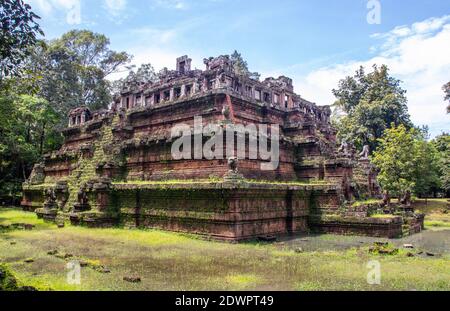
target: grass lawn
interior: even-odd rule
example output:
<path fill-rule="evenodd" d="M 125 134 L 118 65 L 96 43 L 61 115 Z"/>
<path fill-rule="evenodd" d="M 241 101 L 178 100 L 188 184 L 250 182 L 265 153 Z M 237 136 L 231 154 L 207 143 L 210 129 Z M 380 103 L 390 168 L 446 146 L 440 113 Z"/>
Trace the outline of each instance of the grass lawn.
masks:
<path fill-rule="evenodd" d="M 425 222 L 425 227 L 429 229 L 439 230 L 440 229 L 450 229 L 450 204 L 447 199 L 416 199 L 413 204 L 414 208 L 418 212 L 424 213 L 426 215 Z"/>
<path fill-rule="evenodd" d="M 402 248 L 397 255 L 376 255 L 368 253 L 368 248 L 377 239 L 325 235 L 303 239 L 310 245 L 300 252 L 295 251 L 298 247 L 288 241 L 274 244 L 259 244 L 255 243 L 233 244 L 200 240 L 192 236 L 153 230 L 97 229 L 69 226 L 60 228 L 37 219 L 34 213 L 28 213 L 15 209 L 0 209 L 0 224 L 27 223 L 37 226 L 30 231 L 12 229 L 0 231 L 0 263 L 6 263 L 22 285 L 34 286 L 42 290 L 235 290 L 450 290 L 450 255 L 448 249 L 432 257 L 418 254 L 409 258 L 406 252 L 419 253 L 419 249 L 407 250 Z M 67 272 L 66 263 L 74 258 L 90 262 L 90 266 L 81 268 L 81 285 L 69 285 L 66 281 Z M 369 285 L 366 280 L 368 271 L 367 264 L 370 260 L 378 260 L 381 264 L 381 285 Z M 122 280 L 126 276 L 139 276 L 142 282 L 130 283 Z M 70 253 L 73 257 L 65 259 L 47 253 L 57 249 L 60 255 Z M 94 267 L 106 266 L 111 273 L 101 273 Z M 438 232 L 449 244 L 450 230 L 444 233 Z M 311 246 L 317 242 L 325 244 L 332 249 Z M 335 247 L 345 242 L 355 246 L 343 248 Z"/>

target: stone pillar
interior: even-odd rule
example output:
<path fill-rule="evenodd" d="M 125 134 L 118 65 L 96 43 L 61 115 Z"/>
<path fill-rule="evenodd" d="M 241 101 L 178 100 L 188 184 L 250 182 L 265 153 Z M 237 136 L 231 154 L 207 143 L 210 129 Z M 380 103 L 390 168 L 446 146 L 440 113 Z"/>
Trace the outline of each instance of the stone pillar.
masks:
<path fill-rule="evenodd" d="M 100 178 L 102 179 L 98 182 L 94 184 L 93 188 L 95 195 L 96 200 L 96 204 L 98 211 L 103 212 L 104 212 L 108 209 L 109 205 L 109 198 L 111 186 L 111 182 L 110 179 L 106 178 Z"/>
<path fill-rule="evenodd" d="M 174 88 L 171 88 L 170 91 L 170 97 L 169 101 L 173 101 L 174 99 Z"/>
<path fill-rule="evenodd" d="M 191 93 L 194 94 L 197 92 L 198 87 L 198 83 L 196 82 L 193 83 L 193 84 Z"/>
<path fill-rule="evenodd" d="M 186 86 L 183 84 L 181 87 L 181 92 L 180 97 L 185 97 L 186 96 L 185 92 L 186 90 Z"/>
<path fill-rule="evenodd" d="M 285 107 L 285 93 L 284 91 L 280 93 L 280 97 L 279 101 L 280 101 L 279 103 L 280 107 L 284 109 Z"/>

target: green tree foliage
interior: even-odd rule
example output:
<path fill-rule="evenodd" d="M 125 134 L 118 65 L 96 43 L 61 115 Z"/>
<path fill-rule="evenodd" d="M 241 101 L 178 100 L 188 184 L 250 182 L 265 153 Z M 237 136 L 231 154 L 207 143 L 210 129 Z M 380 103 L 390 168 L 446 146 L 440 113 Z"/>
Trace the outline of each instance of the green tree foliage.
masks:
<path fill-rule="evenodd" d="M 33 165 L 46 150 L 53 149 L 60 139 L 60 134 L 54 130 L 54 125 L 58 119 L 55 112 L 48 102 L 41 98 L 35 96 L 36 88 L 36 82 L 40 78 L 26 66 L 33 48 L 38 43 L 36 36 L 43 33 L 36 21 L 39 17 L 31 11 L 31 7 L 20 0 L 2 0 L 0 4 L 0 19 L 1 23 L 0 34 L 0 165 L 0 198 L 6 197 L 11 198 L 16 197 L 20 190 L 20 185 L 28 175 Z"/>
<path fill-rule="evenodd" d="M 129 77 L 128 79 L 135 82 L 136 83 L 146 83 L 153 82 L 157 80 L 157 75 L 153 67 L 150 63 L 146 64 L 142 64 L 135 73 L 132 71 L 130 72 Z"/>
<path fill-rule="evenodd" d="M 408 130 L 405 126 L 401 125 L 398 127 L 394 127 L 386 130 L 384 136 L 379 139 L 380 146 L 373 154 L 372 162 L 377 166 L 380 171 L 378 176 L 378 180 L 385 191 L 389 191 L 391 194 L 400 195 L 407 191 L 412 191 L 414 187 L 415 164 L 413 160 L 414 158 L 410 152 L 414 144 L 415 131 L 411 129 Z"/>
<path fill-rule="evenodd" d="M 31 11 L 30 5 L 26 4 L 21 0 L 1 0 L 0 5 L 0 82 L 6 77 L 13 75 L 17 75 L 20 69 L 20 65 L 27 56 L 29 52 L 28 48 L 36 43 L 37 34 L 44 35 L 40 27 L 36 22 L 40 17 Z"/>
<path fill-rule="evenodd" d="M 60 38 L 37 46 L 28 61 L 28 68 L 42 78 L 38 81 L 39 95 L 52 104 L 60 115 L 65 117 L 70 109 L 83 105 L 93 109 L 105 108 L 111 102 L 110 83 L 106 77 L 117 70 L 121 66 L 129 61 L 130 57 L 127 53 L 112 51 L 109 47 L 110 41 L 106 36 L 85 30 L 71 30 Z"/>
<path fill-rule="evenodd" d="M 260 76 L 260 74 L 256 72 L 253 72 L 253 73 L 249 71 L 247 62 L 243 59 L 242 55 L 237 51 L 236 50 L 231 54 L 230 58 L 232 62 L 235 73 L 254 79 L 259 80 Z"/>
<path fill-rule="evenodd" d="M 414 143 L 412 156 L 414 156 L 413 160 L 415 164 L 414 188 L 413 191 L 418 197 L 425 197 L 441 188 L 441 182 L 439 178 L 439 155 L 435 146 L 432 142 L 427 141 L 427 130 L 421 132 L 417 132 Z"/>
<path fill-rule="evenodd" d="M 436 149 L 434 145 L 426 140 L 424 133 L 414 128 L 407 129 L 403 124 L 396 127 L 393 124 L 390 128 L 385 130 L 384 134 L 379 140 L 379 148 L 373 153 L 372 162 L 380 169 L 378 179 L 383 189 L 396 196 L 401 196 L 408 191 L 412 192 L 419 196 L 424 196 L 429 194 L 432 189 L 439 187 L 438 167 L 437 162 L 438 157 Z"/>
<path fill-rule="evenodd" d="M 31 171 L 33 164 L 39 160 L 44 153 L 54 149 L 56 145 L 60 143 L 60 134 L 53 128 L 59 120 L 58 116 L 50 104 L 44 99 L 29 95 L 23 95 L 13 94 L 9 93 L 0 95 L 0 196 L 15 196 L 20 190 L 21 183 L 27 178 Z"/>
<path fill-rule="evenodd" d="M 154 68 L 150 63 L 146 64 L 142 64 L 135 73 L 134 68 L 136 66 L 128 66 L 129 72 L 126 78 L 121 79 L 111 82 L 111 94 L 118 94 L 124 87 L 131 86 L 135 86 L 148 83 L 155 82 L 158 78 Z"/>
<path fill-rule="evenodd" d="M 441 135 L 436 137 L 432 142 L 437 152 L 437 160 L 438 172 L 442 189 L 449 195 L 450 189 L 450 134 L 444 133 Z"/>
<path fill-rule="evenodd" d="M 366 74 L 364 68 L 360 67 L 353 77 L 349 76 L 339 82 L 339 89 L 333 89 L 333 93 L 337 99 L 334 105 L 342 114 L 335 120 L 335 124 L 338 129 L 338 139 L 353 142 L 359 150 L 363 145 L 368 144 L 374 151 L 378 145 L 378 140 L 386 129 L 390 128 L 392 123 L 395 126 L 403 125 L 407 128 L 413 127 L 407 109 L 407 100 L 405 94 L 407 92 L 400 87 L 400 81 L 390 76 L 388 72 L 388 67 L 384 65 L 380 67 L 374 65 L 372 72 Z"/>

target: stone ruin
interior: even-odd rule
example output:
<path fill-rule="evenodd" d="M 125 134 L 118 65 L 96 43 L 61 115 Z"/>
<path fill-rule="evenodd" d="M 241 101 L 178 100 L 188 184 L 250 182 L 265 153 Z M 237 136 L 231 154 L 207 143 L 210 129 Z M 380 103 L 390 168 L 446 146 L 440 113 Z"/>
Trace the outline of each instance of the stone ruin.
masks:
<path fill-rule="evenodd" d="M 191 58 L 184 56 L 176 59 L 176 70 L 162 70 L 155 82 L 127 84 L 108 110 L 91 111 L 85 106 L 70 111 L 68 127 L 62 131 L 66 139 L 60 150 L 45 155 L 43 162 L 36 165 L 29 179 L 23 186 L 23 207 L 48 220 L 64 221 L 91 226 L 122 225 L 128 227 L 147 227 L 198 234 L 213 238 L 233 241 L 306 232 L 332 232 L 346 234 L 361 234 L 385 237 L 398 237 L 405 233 L 406 217 L 398 216 L 378 218 L 371 217 L 367 205 L 363 208 L 352 205 L 353 200 L 380 196 L 380 190 L 376 181 L 376 170 L 368 159 L 368 146 L 359 154 L 349 141 L 336 146 L 336 132 L 330 122 L 331 110 L 329 106 L 319 106 L 294 93 L 292 80 L 284 76 L 260 81 L 235 73 L 230 58 L 226 56 L 205 59 L 205 70 L 191 69 Z M 175 160 L 170 153 L 173 140 L 171 130 L 176 124 L 185 123 L 192 127 L 195 116 L 201 116 L 204 123 L 213 124 L 223 127 L 229 124 L 280 124 L 279 163 L 275 170 L 261 170 L 262 158 L 251 159 L 234 157 L 209 159 L 198 158 Z M 423 219 L 417 218 L 410 225 L 417 232 L 423 225 Z M 237 151 L 237 145 L 228 146 L 225 140 L 222 147 Z"/>

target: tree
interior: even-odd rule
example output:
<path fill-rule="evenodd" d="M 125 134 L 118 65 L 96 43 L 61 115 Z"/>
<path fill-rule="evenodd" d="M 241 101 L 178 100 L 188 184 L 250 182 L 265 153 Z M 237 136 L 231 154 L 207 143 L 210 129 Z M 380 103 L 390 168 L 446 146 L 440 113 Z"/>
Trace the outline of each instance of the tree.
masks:
<path fill-rule="evenodd" d="M 21 0 L 1 0 L 0 5 L 0 84 L 3 78 L 12 75 L 17 75 L 20 69 L 20 65 L 27 56 L 29 52 L 28 48 L 36 43 L 38 34 L 45 35 L 36 21 L 41 18 L 31 11 L 30 5 L 26 4 Z"/>
<path fill-rule="evenodd" d="M 449 196 L 450 194 L 450 134 L 444 133 L 436 137 L 432 142 L 437 152 L 437 158 L 438 174 L 440 179 L 440 183 L 443 191 Z"/>
<path fill-rule="evenodd" d="M 259 80 L 260 76 L 260 74 L 256 72 L 253 72 L 253 73 L 249 71 L 247 62 L 244 60 L 240 53 L 239 54 L 236 50 L 231 54 L 230 58 L 232 62 L 235 73 L 241 75 L 254 79 Z"/>
<path fill-rule="evenodd" d="M 414 156 L 413 161 L 415 164 L 414 189 L 414 193 L 420 197 L 427 197 L 431 192 L 435 192 L 442 186 L 439 177 L 439 156 L 434 144 L 427 141 L 427 130 L 416 133 L 415 143 L 413 147 L 413 151 L 411 156 Z"/>
<path fill-rule="evenodd" d="M 145 84 L 157 81 L 158 77 L 153 67 L 150 63 L 140 65 L 136 72 L 134 71 L 135 65 L 128 67 L 129 71 L 128 75 L 126 78 L 113 81 L 110 88 L 113 95 L 118 94 L 124 87 L 129 86 L 136 86 L 141 84 Z"/>
<path fill-rule="evenodd" d="M 150 63 L 146 64 L 142 64 L 138 69 L 136 73 L 134 74 L 133 70 L 130 79 L 132 79 L 138 83 L 147 83 L 154 82 L 157 80 L 157 76 L 153 67 Z"/>
<path fill-rule="evenodd" d="M 379 140 L 379 148 L 373 154 L 372 161 L 379 168 L 378 180 L 385 191 L 395 196 L 402 197 L 408 192 L 412 192 L 419 196 L 426 196 L 432 192 L 432 190 L 440 187 L 437 151 L 433 143 L 426 141 L 427 134 L 425 130 L 420 131 L 414 128 L 407 129 L 403 124 L 397 127 L 392 125 L 391 128 L 385 130 L 384 134 Z"/>
<path fill-rule="evenodd" d="M 384 65 L 380 67 L 374 65 L 372 72 L 366 74 L 364 68 L 360 67 L 353 77 L 349 76 L 340 81 L 338 89 L 333 89 L 333 93 L 337 99 L 334 105 L 338 111 L 343 112 L 334 121 L 338 131 L 338 139 L 345 140 L 354 143 L 356 147 L 360 149 L 364 145 L 368 144 L 375 151 L 378 145 L 378 140 L 386 129 L 390 129 L 391 125 L 395 126 L 404 125 L 407 129 L 412 127 L 407 107 L 406 91 L 400 87 L 400 81 L 390 76 L 388 72 L 388 67 Z"/>
<path fill-rule="evenodd" d="M 449 101 L 449 105 L 447 107 L 447 113 L 450 113 L 450 82 L 446 83 L 443 87 L 443 88 L 445 95 L 445 100 L 448 101 Z"/>
<path fill-rule="evenodd" d="M 110 86 L 107 76 L 116 71 L 120 66 L 125 64 L 131 59 L 127 53 L 112 51 L 109 47 L 110 41 L 106 36 L 85 30 L 71 30 L 60 38 L 37 46 L 28 60 L 28 68 L 42 77 L 38 83 L 39 95 L 53 104 L 57 112 L 63 117 L 67 115 L 70 109 L 83 105 L 95 110 L 101 108 L 106 108 L 111 101 Z"/>
<path fill-rule="evenodd" d="M 408 191 L 413 191 L 415 184 L 415 171 L 414 155 L 410 154 L 414 145 L 415 129 L 408 129 L 403 125 L 385 130 L 384 134 L 379 140 L 379 148 L 373 154 L 372 162 L 379 168 L 378 180 L 383 189 L 392 195 L 401 196 Z"/>
<path fill-rule="evenodd" d="M 56 113 L 52 107 L 46 100 L 30 95 L 20 95 L 9 92 L 7 93 L 3 92 L 0 97 L 0 196 L 14 197 L 19 193 L 21 184 L 28 176 L 31 171 L 33 164 L 41 158 L 42 154 L 55 148 L 55 145 L 59 144 L 60 134 L 54 127 L 59 119 Z"/>

